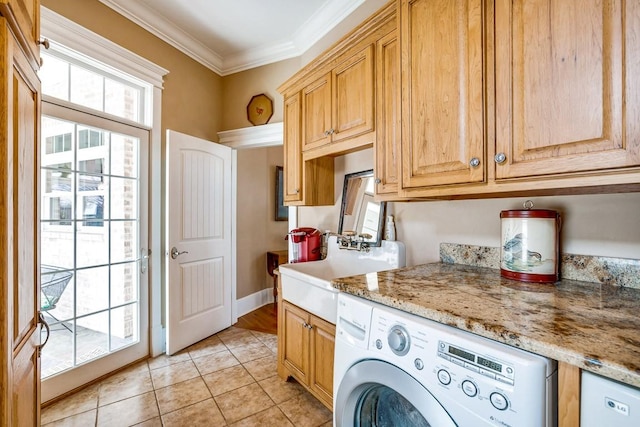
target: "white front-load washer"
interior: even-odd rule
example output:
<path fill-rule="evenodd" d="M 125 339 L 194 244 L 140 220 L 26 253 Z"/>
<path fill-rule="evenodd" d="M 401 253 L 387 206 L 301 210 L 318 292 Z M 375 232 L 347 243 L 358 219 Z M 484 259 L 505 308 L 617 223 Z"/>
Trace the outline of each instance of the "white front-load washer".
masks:
<path fill-rule="evenodd" d="M 555 361 L 448 326 L 363 299 L 342 293 L 338 297 L 338 309 L 334 369 L 334 427 L 360 426 L 463 427 L 498 426 L 507 427 L 554 427 L 557 422 L 556 398 L 557 382 L 557 367 Z"/>

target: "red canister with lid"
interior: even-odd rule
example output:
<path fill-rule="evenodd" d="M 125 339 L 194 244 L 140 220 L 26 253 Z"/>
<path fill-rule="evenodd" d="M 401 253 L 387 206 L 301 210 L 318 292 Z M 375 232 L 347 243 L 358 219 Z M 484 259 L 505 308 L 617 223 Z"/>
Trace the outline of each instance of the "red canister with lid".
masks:
<path fill-rule="evenodd" d="M 556 282 L 559 278 L 559 249 L 560 215 L 558 211 L 542 209 L 533 209 L 532 201 L 525 201 L 523 210 L 505 210 L 500 213 L 502 234 L 500 266 L 501 276 L 507 278 L 526 282 L 549 283 Z"/>

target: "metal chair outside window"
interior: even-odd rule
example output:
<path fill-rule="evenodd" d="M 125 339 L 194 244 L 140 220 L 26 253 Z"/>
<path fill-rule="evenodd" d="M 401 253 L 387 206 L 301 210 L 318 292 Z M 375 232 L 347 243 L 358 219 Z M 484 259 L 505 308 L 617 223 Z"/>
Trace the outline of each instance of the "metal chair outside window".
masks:
<path fill-rule="evenodd" d="M 45 265 L 41 265 L 41 311 L 45 312 L 57 322 L 60 322 L 65 328 L 71 332 L 68 326 L 52 315 L 49 311 L 55 309 L 58 302 L 65 290 L 68 284 L 73 276 L 73 272 L 59 267 Z"/>

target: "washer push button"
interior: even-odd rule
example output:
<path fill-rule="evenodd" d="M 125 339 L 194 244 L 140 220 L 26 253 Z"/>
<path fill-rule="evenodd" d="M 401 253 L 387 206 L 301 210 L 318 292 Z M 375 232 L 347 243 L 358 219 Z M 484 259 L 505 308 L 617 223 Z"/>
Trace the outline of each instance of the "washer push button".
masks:
<path fill-rule="evenodd" d="M 505 396 L 498 392 L 493 392 L 490 396 L 490 400 L 493 406 L 497 409 L 502 411 L 507 409 L 508 407 L 508 402 Z"/>
<path fill-rule="evenodd" d="M 474 397 L 477 395 L 478 391 L 477 386 L 472 382 L 468 380 L 466 380 L 462 382 L 461 386 L 463 391 L 466 395 L 470 397 Z"/>
<path fill-rule="evenodd" d="M 451 382 L 451 377 L 449 373 L 445 370 L 444 369 L 440 369 L 437 373 L 438 380 L 439 380 L 441 384 L 446 385 L 450 384 Z"/>
<path fill-rule="evenodd" d="M 504 377 L 500 375 L 496 375 L 496 380 L 512 386 L 514 385 L 514 381 L 511 379 Z"/>

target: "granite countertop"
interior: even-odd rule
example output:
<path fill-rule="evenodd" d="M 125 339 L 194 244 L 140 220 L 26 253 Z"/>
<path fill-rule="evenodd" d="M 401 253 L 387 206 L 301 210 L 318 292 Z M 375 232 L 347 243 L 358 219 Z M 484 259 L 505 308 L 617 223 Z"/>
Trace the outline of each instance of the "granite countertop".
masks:
<path fill-rule="evenodd" d="M 332 280 L 333 286 L 339 290 L 523 349 L 635 386 L 640 388 L 640 289 L 574 280 L 562 280 L 554 284 L 532 284 L 502 278 L 498 269 L 447 263 L 433 263 L 389 271 Z"/>

